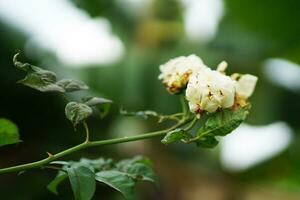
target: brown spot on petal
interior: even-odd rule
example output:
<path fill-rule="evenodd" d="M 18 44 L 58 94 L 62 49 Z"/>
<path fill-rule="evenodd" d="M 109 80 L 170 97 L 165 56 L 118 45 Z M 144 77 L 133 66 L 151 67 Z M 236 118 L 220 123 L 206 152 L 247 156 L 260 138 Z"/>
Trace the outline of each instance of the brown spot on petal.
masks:
<path fill-rule="evenodd" d="M 205 111 L 204 110 L 203 111 L 198 103 L 197 105 L 198 109 L 194 112 L 196 113 L 201 114 Z"/>
<path fill-rule="evenodd" d="M 248 103 L 246 99 L 242 97 L 237 94 L 235 96 L 234 106 L 233 104 L 232 109 L 235 110 L 241 107 L 243 107 L 247 105 Z"/>

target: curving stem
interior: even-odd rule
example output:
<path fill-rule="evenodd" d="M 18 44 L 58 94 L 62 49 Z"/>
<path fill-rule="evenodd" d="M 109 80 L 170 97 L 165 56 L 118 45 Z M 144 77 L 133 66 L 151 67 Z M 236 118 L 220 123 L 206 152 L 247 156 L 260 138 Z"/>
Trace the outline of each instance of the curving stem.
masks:
<path fill-rule="evenodd" d="M 165 135 L 165 134 L 174 129 L 186 124 L 186 123 L 190 122 L 191 119 L 186 119 L 179 122 L 173 126 L 169 128 L 164 130 L 151 132 L 137 135 L 128 137 L 123 137 L 119 138 L 111 139 L 97 141 L 93 141 L 85 142 L 89 140 L 87 140 L 83 143 L 60 152 L 56 154 L 48 154 L 48 157 L 39 161 L 29 163 L 15 166 L 6 168 L 0 169 L 0 174 L 4 174 L 18 172 L 23 172 L 27 170 L 32 169 L 41 168 L 53 161 L 65 156 L 83 149 L 97 146 L 101 146 L 115 144 L 128 142 L 135 141 L 152 138 Z M 87 139 L 89 139 L 89 134 L 88 130 L 87 125 L 85 125 L 87 129 Z"/>

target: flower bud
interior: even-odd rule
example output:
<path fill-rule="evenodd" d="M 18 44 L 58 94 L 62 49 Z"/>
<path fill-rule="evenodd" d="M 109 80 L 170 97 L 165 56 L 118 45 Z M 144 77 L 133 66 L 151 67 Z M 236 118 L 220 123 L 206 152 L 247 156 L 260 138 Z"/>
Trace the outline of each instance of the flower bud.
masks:
<path fill-rule="evenodd" d="M 225 69 L 226 70 L 228 65 L 226 61 L 222 61 L 217 67 L 217 71 L 222 72 L 220 73 L 225 73 Z"/>
<path fill-rule="evenodd" d="M 171 94 L 180 93 L 186 86 L 188 82 L 191 75 L 200 71 L 207 68 L 199 57 L 195 55 L 191 55 L 186 57 L 182 56 L 172 59 L 166 63 L 162 65 L 160 65 L 160 69 L 161 73 L 158 78 L 162 80 L 163 83 Z"/>

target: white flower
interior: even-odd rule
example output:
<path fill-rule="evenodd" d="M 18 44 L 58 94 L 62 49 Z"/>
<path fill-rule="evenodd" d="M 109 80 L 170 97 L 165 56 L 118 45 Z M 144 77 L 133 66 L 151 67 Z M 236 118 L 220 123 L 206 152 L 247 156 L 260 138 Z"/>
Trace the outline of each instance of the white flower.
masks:
<path fill-rule="evenodd" d="M 211 113 L 215 112 L 219 109 L 232 107 L 234 103 L 235 95 L 235 87 L 236 81 L 218 71 L 207 68 L 207 69 L 197 73 L 190 77 L 187 87 L 186 94 L 186 98 L 188 101 L 191 112 L 197 113 L 199 117 L 202 112 L 206 111 Z"/>
<path fill-rule="evenodd" d="M 191 55 L 186 57 L 182 56 L 172 59 L 166 63 L 162 65 L 160 65 L 160 69 L 161 73 L 158 78 L 162 80 L 163 83 L 166 87 L 169 92 L 175 94 L 173 93 L 178 93 L 183 90 L 186 86 L 191 75 L 197 72 L 207 68 L 199 57 L 195 55 Z"/>
<path fill-rule="evenodd" d="M 258 78 L 256 76 L 248 74 L 244 74 L 246 75 L 241 75 L 237 81 L 236 82 L 236 93 L 241 97 L 245 99 L 249 98 L 252 94 L 254 91 Z"/>

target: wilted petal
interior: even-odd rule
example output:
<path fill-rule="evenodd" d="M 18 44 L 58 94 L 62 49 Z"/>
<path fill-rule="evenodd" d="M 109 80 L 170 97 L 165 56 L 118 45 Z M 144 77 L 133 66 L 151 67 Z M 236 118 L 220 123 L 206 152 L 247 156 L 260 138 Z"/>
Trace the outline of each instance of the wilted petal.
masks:
<path fill-rule="evenodd" d="M 190 111 L 196 113 L 204 111 L 212 113 L 217 111 L 220 108 L 227 108 L 233 106 L 234 102 L 235 92 L 235 81 L 229 77 L 223 74 L 218 71 L 207 68 L 207 69 L 197 73 L 191 77 L 187 86 L 186 95 L 186 99 L 189 101 Z"/>
<path fill-rule="evenodd" d="M 251 96 L 254 91 L 258 78 L 256 76 L 248 74 L 244 74 L 246 75 L 242 75 L 238 80 L 236 86 L 236 91 L 238 95 L 242 97 L 247 99 L 247 98 Z"/>
<path fill-rule="evenodd" d="M 166 87 L 169 92 L 173 94 L 175 93 L 179 93 L 181 90 L 185 88 L 188 82 L 191 75 L 206 68 L 207 68 L 199 57 L 195 55 L 191 55 L 186 57 L 182 56 L 172 59 L 166 63 L 160 66 L 160 69 L 161 73 L 158 78 L 161 79 L 163 83 Z"/>

